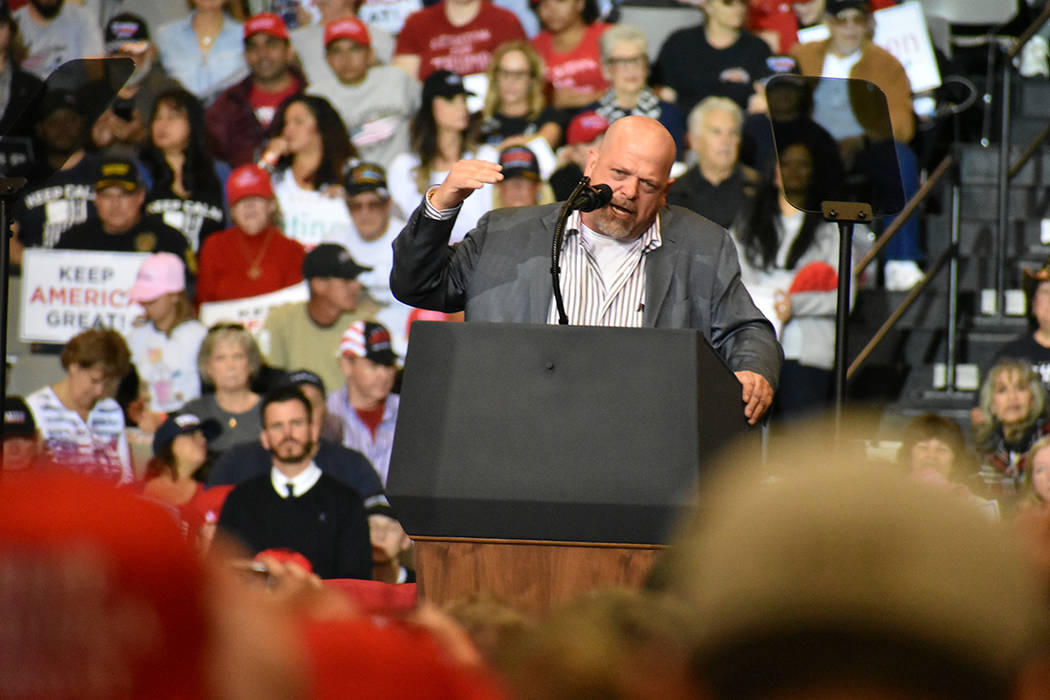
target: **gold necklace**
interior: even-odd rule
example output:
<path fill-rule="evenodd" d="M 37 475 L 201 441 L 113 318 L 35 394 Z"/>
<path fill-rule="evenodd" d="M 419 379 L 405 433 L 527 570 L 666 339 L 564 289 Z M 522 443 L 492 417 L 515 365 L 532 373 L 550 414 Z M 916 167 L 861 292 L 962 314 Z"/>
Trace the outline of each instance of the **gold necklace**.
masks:
<path fill-rule="evenodd" d="M 249 264 L 246 273 L 248 278 L 254 281 L 259 279 L 262 274 L 260 264 L 268 248 L 273 233 L 272 229 L 267 231 L 264 241 L 259 251 L 253 259 L 250 257 L 245 240 L 241 238 L 238 239 L 245 259 Z"/>

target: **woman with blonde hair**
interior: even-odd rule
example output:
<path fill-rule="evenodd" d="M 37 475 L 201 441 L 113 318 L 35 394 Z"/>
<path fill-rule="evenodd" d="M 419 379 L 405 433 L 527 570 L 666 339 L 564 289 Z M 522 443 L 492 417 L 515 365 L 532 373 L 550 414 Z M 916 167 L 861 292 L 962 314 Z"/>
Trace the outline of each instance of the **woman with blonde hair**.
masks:
<path fill-rule="evenodd" d="M 545 149 L 550 151 L 560 143 L 562 131 L 560 113 L 548 105 L 543 92 L 544 70 L 543 61 L 532 45 L 522 39 L 502 44 L 495 52 L 487 71 L 488 87 L 482 111 L 481 140 L 495 146 L 501 151 L 512 146 L 527 146 L 534 151 L 537 137 L 542 137 Z"/>
<path fill-rule="evenodd" d="M 980 391 L 980 406 L 986 421 L 975 428 L 975 444 L 982 457 L 981 477 L 994 492 L 1015 494 L 1026 473 L 1028 451 L 1037 439 L 1050 433 L 1050 424 L 1045 417 L 1046 395 L 1039 378 L 1028 362 L 1009 358 L 1000 361 L 988 372 Z"/>

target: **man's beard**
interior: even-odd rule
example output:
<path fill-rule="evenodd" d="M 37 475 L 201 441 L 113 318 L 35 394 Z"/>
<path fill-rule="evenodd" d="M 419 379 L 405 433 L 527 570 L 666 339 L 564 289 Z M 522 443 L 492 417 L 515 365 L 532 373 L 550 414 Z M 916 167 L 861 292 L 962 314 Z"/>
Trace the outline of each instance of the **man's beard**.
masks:
<path fill-rule="evenodd" d="M 31 3 L 40 15 L 46 19 L 52 19 L 61 11 L 63 4 L 63 0 L 53 4 L 45 4 L 40 1 L 42 0 L 30 0 Z"/>
<path fill-rule="evenodd" d="M 271 454 L 276 461 L 285 464 L 294 464 L 299 463 L 306 459 L 312 452 L 314 445 L 311 440 L 302 443 L 302 450 L 297 453 L 293 453 L 287 456 L 283 456 L 277 452 L 281 445 L 276 446 L 278 449 L 272 449 Z M 298 441 L 292 440 L 286 440 L 283 442 L 293 442 L 298 443 Z"/>
<path fill-rule="evenodd" d="M 592 221 L 595 225 L 595 230 L 602 235 L 621 241 L 630 241 L 637 237 L 633 232 L 635 221 L 625 221 L 616 217 L 611 210 L 611 203 L 592 213 Z"/>

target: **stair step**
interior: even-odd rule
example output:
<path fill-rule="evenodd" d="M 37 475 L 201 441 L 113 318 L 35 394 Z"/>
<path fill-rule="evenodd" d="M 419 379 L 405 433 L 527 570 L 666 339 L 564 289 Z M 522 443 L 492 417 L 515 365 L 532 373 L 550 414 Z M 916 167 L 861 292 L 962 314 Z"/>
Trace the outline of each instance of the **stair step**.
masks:
<path fill-rule="evenodd" d="M 995 255 L 997 221 L 963 218 L 960 222 L 959 240 L 961 257 L 976 256 L 987 258 Z M 1048 247 L 1041 242 L 1042 219 L 1010 221 L 1006 244 L 1006 255 L 1011 256 L 1027 256 L 1040 250 L 1050 251 Z M 948 247 L 951 238 L 950 217 L 945 214 L 926 217 L 926 248 L 931 258 Z"/>
<path fill-rule="evenodd" d="M 998 185 L 1000 152 L 997 143 L 987 148 L 975 144 L 959 146 L 960 164 L 959 168 L 960 182 L 964 185 Z M 1040 185 L 1050 185 L 1050 154 L 1044 151 L 1033 156 L 1019 172 L 1011 180 L 1012 187 Z M 1012 142 L 1019 145 L 1012 146 L 1010 154 L 1010 163 L 1016 162 L 1029 141 L 1022 138 L 1012 138 Z"/>
<path fill-rule="evenodd" d="M 1007 216 L 1010 221 L 1039 219 L 1050 217 L 1050 188 L 1043 187 L 1037 188 L 1014 187 L 1009 190 L 1007 202 Z M 983 221 L 998 221 L 998 188 L 990 185 L 964 185 L 962 195 L 960 211 L 962 218 Z"/>

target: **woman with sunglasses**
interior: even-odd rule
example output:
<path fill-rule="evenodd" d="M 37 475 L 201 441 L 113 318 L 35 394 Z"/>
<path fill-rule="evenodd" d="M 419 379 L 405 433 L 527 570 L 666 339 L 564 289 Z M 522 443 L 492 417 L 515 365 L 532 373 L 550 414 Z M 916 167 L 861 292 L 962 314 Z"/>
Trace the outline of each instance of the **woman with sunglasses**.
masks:
<path fill-rule="evenodd" d="M 698 0 L 705 17 L 703 24 L 676 31 L 667 38 L 660 50 L 654 69 L 653 83 L 661 86 L 661 98 L 676 103 L 683 115 L 687 115 L 696 104 L 709 95 L 718 95 L 733 99 L 745 111 L 754 92 L 754 84 L 772 73 L 766 62 L 772 53 L 765 41 L 745 30 L 748 14 L 747 0 Z"/>

